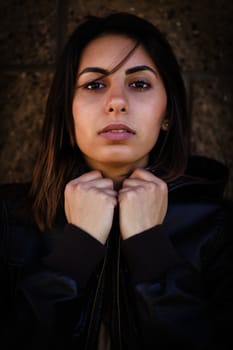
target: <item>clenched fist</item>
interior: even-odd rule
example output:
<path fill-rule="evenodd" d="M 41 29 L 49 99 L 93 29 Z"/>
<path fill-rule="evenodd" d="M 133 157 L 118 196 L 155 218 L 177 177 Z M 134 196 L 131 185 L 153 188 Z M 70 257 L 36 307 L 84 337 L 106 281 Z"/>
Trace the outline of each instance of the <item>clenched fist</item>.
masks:
<path fill-rule="evenodd" d="M 99 171 L 94 170 L 83 175 L 71 181 L 66 185 L 64 194 L 65 200 L 65 212 L 68 223 L 70 223 L 79 227 L 84 230 L 102 243 L 104 244 L 108 237 L 112 224 L 115 206 L 117 205 L 117 192 L 113 190 L 114 186 L 112 179 L 104 178 Z"/>
<path fill-rule="evenodd" d="M 167 211 L 168 201 L 168 193 L 167 184 L 162 180 L 145 170 L 141 169 L 137 169 L 132 173 L 130 177 L 124 180 L 122 188 L 119 192 L 118 196 L 120 216 L 120 227 L 122 238 L 125 239 L 152 227 L 161 224 L 163 221 Z"/>

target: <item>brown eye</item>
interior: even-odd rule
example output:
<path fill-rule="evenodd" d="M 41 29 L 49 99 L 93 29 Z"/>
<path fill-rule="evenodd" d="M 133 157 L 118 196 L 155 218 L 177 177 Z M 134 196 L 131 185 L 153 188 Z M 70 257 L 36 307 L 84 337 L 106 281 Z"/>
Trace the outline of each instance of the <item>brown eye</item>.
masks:
<path fill-rule="evenodd" d="M 143 90 L 149 89 L 151 86 L 152 85 L 147 82 L 140 80 L 138 80 L 130 84 L 130 87 L 133 87 L 134 89 Z"/>
<path fill-rule="evenodd" d="M 83 85 L 83 88 L 89 90 L 96 90 L 104 88 L 106 86 L 102 83 L 97 81 L 93 81 L 89 82 Z"/>

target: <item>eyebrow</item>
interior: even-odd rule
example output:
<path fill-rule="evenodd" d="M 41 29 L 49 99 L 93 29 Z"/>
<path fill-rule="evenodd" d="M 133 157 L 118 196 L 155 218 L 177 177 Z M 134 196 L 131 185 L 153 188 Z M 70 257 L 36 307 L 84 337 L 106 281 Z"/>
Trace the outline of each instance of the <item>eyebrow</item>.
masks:
<path fill-rule="evenodd" d="M 79 78 L 82 74 L 89 73 L 99 73 L 105 76 L 111 74 L 111 71 L 108 70 L 103 68 L 97 67 L 85 67 L 78 75 Z M 156 75 L 154 76 L 158 76 L 158 75 L 157 71 L 149 66 L 145 65 L 139 65 L 141 66 L 137 66 L 127 69 L 126 71 L 126 75 L 128 75 L 141 71 L 150 71 Z"/>

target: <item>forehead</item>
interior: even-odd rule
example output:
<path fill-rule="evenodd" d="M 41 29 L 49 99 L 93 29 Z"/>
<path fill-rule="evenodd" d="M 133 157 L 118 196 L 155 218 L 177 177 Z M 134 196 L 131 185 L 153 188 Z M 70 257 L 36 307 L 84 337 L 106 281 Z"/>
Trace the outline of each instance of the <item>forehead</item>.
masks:
<path fill-rule="evenodd" d="M 82 53 L 80 62 L 79 67 L 79 71 L 80 71 L 87 67 L 96 67 L 96 66 L 108 69 L 110 69 L 114 67 L 122 61 L 132 49 L 135 46 L 136 42 L 132 39 L 126 36 L 113 34 L 107 34 L 97 38 L 90 42 L 85 48 Z M 133 52 L 124 64 L 123 66 L 127 67 L 141 64 L 144 65 L 146 64 L 155 67 L 153 62 L 151 58 L 142 45 L 139 45 Z"/>

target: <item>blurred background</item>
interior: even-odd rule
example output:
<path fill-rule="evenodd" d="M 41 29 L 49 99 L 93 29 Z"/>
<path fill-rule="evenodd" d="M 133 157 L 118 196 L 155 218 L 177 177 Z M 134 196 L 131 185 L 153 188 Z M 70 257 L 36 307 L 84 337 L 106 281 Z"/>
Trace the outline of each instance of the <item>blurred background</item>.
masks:
<path fill-rule="evenodd" d="M 202 155 L 216 159 L 227 165 L 230 171 L 230 179 L 224 195 L 228 198 L 233 199 L 233 48 L 233 28 L 232 24 L 233 10 L 233 2 L 228 0 L 142 0 L 138 1 L 126 0 L 105 0 L 100 1 L 90 0 L 9 0 L 5 1 L 0 0 L 0 69 L 1 73 L 0 86 L 0 183 L 23 182 L 30 180 L 39 142 L 39 136 L 44 116 L 46 100 L 57 60 L 68 37 L 71 32 L 83 16 L 87 14 L 102 14 L 109 10 L 122 10 L 134 13 L 151 21 L 165 34 L 175 52 L 181 67 L 186 84 L 192 124 L 191 146 L 192 153 Z"/>

